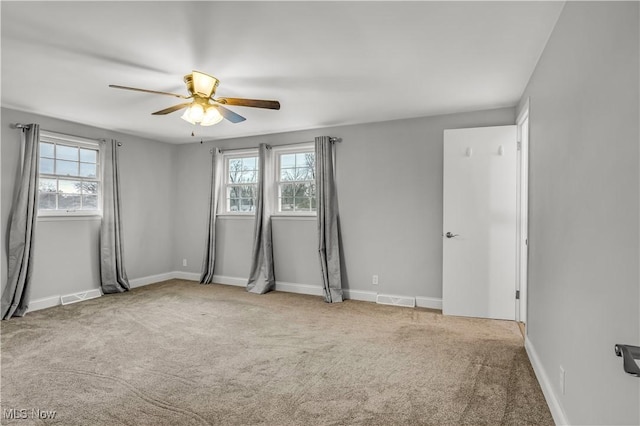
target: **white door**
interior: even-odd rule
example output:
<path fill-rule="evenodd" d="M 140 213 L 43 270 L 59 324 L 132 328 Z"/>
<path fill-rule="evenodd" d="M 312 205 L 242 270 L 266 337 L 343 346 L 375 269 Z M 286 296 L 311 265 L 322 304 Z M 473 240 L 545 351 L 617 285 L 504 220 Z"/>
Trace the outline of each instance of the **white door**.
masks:
<path fill-rule="evenodd" d="M 517 146 L 516 142 L 517 126 L 492 127 L 448 130 L 444 130 L 443 247 L 443 314 L 451 315 L 515 320 L 516 304 L 515 292 L 517 275 L 516 270 Z"/>

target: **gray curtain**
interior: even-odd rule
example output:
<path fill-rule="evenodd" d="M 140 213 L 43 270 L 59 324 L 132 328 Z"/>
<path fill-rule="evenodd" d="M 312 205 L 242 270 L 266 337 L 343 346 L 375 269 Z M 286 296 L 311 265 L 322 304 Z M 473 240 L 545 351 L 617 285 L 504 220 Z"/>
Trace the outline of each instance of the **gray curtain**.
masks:
<path fill-rule="evenodd" d="M 342 302 L 342 294 L 341 271 L 339 237 L 338 209 L 334 170 L 334 146 L 329 136 L 315 137 L 316 177 L 318 239 L 319 243 L 318 247 L 323 285 L 324 300 L 329 303 Z"/>
<path fill-rule="evenodd" d="M 260 144 L 259 153 L 258 190 L 257 189 L 254 235 L 252 254 L 252 264 L 247 286 L 247 291 L 252 293 L 263 294 L 275 289 L 275 283 L 273 259 L 271 219 L 272 209 L 272 186 L 270 183 L 274 181 L 271 177 L 271 149 L 265 144 Z"/>
<path fill-rule="evenodd" d="M 8 236 L 8 280 L 2 296 L 1 311 L 3 319 L 8 319 L 14 316 L 23 316 L 28 308 L 31 278 L 34 260 L 34 239 L 37 215 L 39 154 L 39 146 L 40 132 L 38 124 L 31 124 L 21 132 L 21 138 L 24 154 L 21 179 L 17 182 L 17 194 L 12 207 L 12 214 Z"/>
<path fill-rule="evenodd" d="M 116 293 L 128 291 L 130 288 L 124 264 L 124 254 L 120 205 L 120 185 L 118 151 L 118 143 L 115 139 L 103 142 L 103 213 L 100 232 L 100 262 L 101 284 L 103 293 Z"/>
<path fill-rule="evenodd" d="M 223 176 L 223 168 L 222 155 L 219 149 L 215 148 L 212 157 L 212 168 L 210 188 L 209 210 L 207 236 L 201 276 L 200 281 L 201 284 L 208 284 L 212 283 L 214 274 L 215 260 L 216 236 L 216 217 L 218 209 L 221 188 Z"/>

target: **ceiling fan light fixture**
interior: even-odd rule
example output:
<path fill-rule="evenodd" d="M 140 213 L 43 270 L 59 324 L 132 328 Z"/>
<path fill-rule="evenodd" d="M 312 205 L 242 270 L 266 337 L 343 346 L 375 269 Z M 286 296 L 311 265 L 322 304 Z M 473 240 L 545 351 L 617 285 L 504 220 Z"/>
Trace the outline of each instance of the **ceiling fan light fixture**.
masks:
<path fill-rule="evenodd" d="M 205 107 L 199 103 L 193 102 L 185 111 L 181 118 L 186 121 L 194 125 L 200 124 L 202 126 L 210 126 L 219 123 L 223 118 L 218 109 L 212 105 Z"/>
<path fill-rule="evenodd" d="M 180 117 L 184 120 L 194 125 L 197 124 L 196 122 L 192 120 L 189 113 L 191 111 L 188 109 L 183 113 L 184 114 Z"/>
<path fill-rule="evenodd" d="M 193 71 L 192 74 L 193 90 L 195 94 L 202 96 L 206 98 L 210 97 L 215 91 L 219 83 L 219 81 L 214 77 L 197 71 Z"/>
<path fill-rule="evenodd" d="M 204 110 L 203 106 L 198 103 L 194 103 L 187 109 L 189 110 L 190 118 L 197 123 L 201 121 L 204 116 Z"/>
<path fill-rule="evenodd" d="M 190 123 L 196 125 L 200 120 L 204 114 L 202 107 L 198 103 L 193 103 L 187 108 L 181 118 Z M 201 118 L 197 120 L 198 116 L 199 114 Z"/>
<path fill-rule="evenodd" d="M 223 118 L 223 117 L 215 106 L 211 105 L 211 106 L 207 107 L 203 118 L 200 123 L 201 126 L 209 126 L 214 125 L 220 122 Z"/>

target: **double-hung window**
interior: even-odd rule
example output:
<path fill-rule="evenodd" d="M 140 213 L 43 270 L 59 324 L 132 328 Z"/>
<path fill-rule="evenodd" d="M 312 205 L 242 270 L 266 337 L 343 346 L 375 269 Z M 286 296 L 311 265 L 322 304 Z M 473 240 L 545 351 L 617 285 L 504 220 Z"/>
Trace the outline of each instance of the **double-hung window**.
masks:
<path fill-rule="evenodd" d="M 231 153 L 223 156 L 224 162 L 225 176 L 224 191 L 226 200 L 224 213 L 255 213 L 259 165 L 257 151 L 251 149 L 251 151 Z"/>
<path fill-rule="evenodd" d="M 267 162 L 266 167 L 272 167 L 274 172 L 269 174 L 273 176 L 272 180 L 265 183 L 274 188 L 276 213 L 282 215 L 315 215 L 317 209 L 315 181 L 316 173 L 314 144 L 303 144 L 293 146 L 273 147 L 273 161 Z M 223 154 L 224 174 L 224 186 L 223 191 L 225 198 L 224 207 L 220 210 L 220 214 L 254 214 L 256 207 L 256 202 L 259 168 L 258 153 L 256 149 L 230 152 Z"/>
<path fill-rule="evenodd" d="M 91 215 L 97 215 L 101 213 L 101 175 L 100 152 L 99 143 L 95 141 L 47 132 L 41 132 L 39 146 L 40 150 L 38 184 L 38 216 Z"/>
<path fill-rule="evenodd" d="M 285 214 L 315 214 L 317 209 L 315 180 L 316 174 L 315 153 L 313 144 L 306 144 L 292 147 L 274 148 L 275 152 L 277 196 L 278 213 Z"/>

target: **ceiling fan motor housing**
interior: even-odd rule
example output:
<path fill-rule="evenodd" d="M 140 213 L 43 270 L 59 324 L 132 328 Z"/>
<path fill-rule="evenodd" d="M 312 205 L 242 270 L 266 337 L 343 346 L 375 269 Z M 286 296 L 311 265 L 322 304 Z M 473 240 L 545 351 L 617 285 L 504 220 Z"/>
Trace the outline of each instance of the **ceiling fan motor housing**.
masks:
<path fill-rule="evenodd" d="M 192 73 L 184 76 L 184 81 L 189 92 L 193 95 L 201 96 L 205 98 L 209 98 L 214 95 L 219 84 L 219 80 L 212 76 L 194 70 Z"/>

